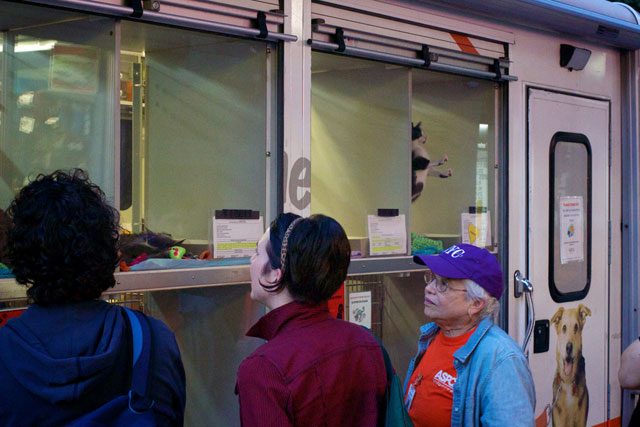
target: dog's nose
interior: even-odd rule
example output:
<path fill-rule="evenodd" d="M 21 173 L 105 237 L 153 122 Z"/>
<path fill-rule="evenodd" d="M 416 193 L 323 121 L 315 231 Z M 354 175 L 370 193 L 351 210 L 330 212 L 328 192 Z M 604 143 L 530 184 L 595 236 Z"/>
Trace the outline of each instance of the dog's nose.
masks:
<path fill-rule="evenodd" d="M 572 354 L 573 344 L 570 342 L 569 341 L 566 345 L 566 352 L 568 355 Z"/>

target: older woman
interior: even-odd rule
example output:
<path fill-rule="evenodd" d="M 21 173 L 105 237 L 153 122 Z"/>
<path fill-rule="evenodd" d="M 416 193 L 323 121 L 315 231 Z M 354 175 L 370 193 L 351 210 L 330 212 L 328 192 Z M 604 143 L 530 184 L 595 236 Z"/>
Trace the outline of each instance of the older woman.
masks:
<path fill-rule="evenodd" d="M 527 360 L 515 342 L 493 322 L 499 311 L 499 299 L 503 292 L 502 270 L 495 257 L 486 250 L 468 244 L 460 244 L 451 247 L 438 255 L 414 256 L 414 261 L 430 268 L 425 277 L 424 313 L 433 322 L 422 326 L 417 355 L 411 362 L 405 381 L 405 405 L 415 426 L 490 426 L 495 425 L 534 426 L 535 391 Z"/>
<path fill-rule="evenodd" d="M 330 316 L 327 301 L 345 281 L 350 260 L 350 246 L 344 230 L 334 219 L 319 214 L 304 219 L 292 214 L 281 214 L 271 225 L 258 244 L 256 253 L 251 260 L 251 297 L 271 310 L 248 331 L 247 335 L 268 340 L 239 366 L 236 392 L 239 396 L 241 423 L 246 426 L 376 426 L 384 412 L 385 388 L 387 382 L 384 363 L 380 347 L 373 336 L 363 328 Z"/>

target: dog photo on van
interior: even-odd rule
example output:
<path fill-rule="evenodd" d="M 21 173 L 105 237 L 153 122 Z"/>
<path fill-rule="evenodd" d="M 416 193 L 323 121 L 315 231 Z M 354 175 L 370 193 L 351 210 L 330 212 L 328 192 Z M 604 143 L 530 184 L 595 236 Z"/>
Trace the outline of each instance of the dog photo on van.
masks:
<path fill-rule="evenodd" d="M 575 308 L 566 309 L 561 306 L 551 319 L 551 323 L 555 328 L 557 334 L 556 353 L 557 366 L 553 383 L 553 395 L 552 416 L 553 426 L 560 427 L 582 427 L 586 426 L 589 404 L 589 396 L 585 374 L 585 361 L 582 350 L 582 332 L 586 321 L 586 317 L 591 315 L 591 310 L 582 304 Z"/>

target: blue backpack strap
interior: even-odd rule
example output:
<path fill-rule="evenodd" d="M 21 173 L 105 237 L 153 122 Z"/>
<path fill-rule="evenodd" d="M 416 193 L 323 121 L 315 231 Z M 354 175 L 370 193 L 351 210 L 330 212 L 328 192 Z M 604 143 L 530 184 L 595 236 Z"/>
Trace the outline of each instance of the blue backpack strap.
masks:
<path fill-rule="evenodd" d="M 142 348 L 143 341 L 142 331 L 142 327 L 136 315 L 133 310 L 123 307 L 128 318 L 131 329 L 133 348 L 133 352 L 132 367 L 135 365 L 140 355 Z"/>
<path fill-rule="evenodd" d="M 151 347 L 151 333 L 149 324 L 146 316 L 138 311 L 123 307 L 128 317 L 131 328 L 133 348 L 131 388 L 129 392 L 129 407 L 134 412 L 143 412 L 151 408 L 155 403 L 147 394 L 150 365 Z"/>

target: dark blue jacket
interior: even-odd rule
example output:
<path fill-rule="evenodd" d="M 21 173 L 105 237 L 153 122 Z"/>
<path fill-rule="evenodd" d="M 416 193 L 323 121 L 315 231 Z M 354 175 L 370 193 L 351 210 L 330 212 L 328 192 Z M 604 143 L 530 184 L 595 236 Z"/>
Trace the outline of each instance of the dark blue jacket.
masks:
<path fill-rule="evenodd" d="M 33 305 L 19 317 L 8 321 L 0 330 L 0 423 L 5 426 L 62 425 L 122 394 L 129 391 L 131 368 L 131 340 L 123 308 L 102 301 L 93 301 L 48 307 Z M 159 425 L 182 425 L 186 398 L 184 371 L 178 347 L 173 334 L 162 322 L 149 317 L 153 343 L 151 356 L 150 383 L 151 396 L 156 402 L 153 409 Z"/>

